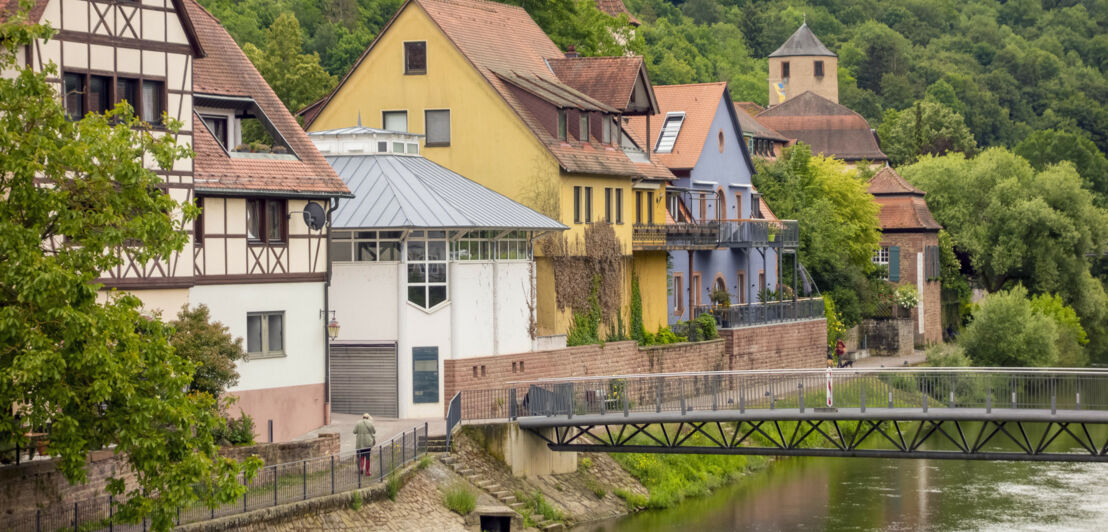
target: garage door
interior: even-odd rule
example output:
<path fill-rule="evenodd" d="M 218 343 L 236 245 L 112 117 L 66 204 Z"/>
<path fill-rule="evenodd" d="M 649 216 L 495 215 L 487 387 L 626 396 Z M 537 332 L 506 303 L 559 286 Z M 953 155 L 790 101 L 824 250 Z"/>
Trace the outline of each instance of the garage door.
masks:
<path fill-rule="evenodd" d="M 374 416 L 393 418 L 398 417 L 397 392 L 397 356 L 395 343 L 385 345 L 331 345 L 332 412 L 359 414 L 367 412 Z"/>

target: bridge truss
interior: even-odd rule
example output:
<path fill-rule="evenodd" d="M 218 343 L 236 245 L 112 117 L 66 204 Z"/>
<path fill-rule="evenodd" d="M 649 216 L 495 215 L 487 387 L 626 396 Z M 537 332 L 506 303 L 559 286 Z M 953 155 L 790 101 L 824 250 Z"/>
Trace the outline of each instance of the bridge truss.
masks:
<path fill-rule="evenodd" d="M 520 426 L 543 438 L 551 450 L 621 453 L 666 453 L 939 459 L 1030 461 L 1108 462 L 1108 419 L 1096 412 L 1010 411 L 976 412 L 907 412 L 891 410 L 863 412 L 814 412 L 808 415 L 795 410 L 737 416 L 730 412 L 687 414 L 680 420 L 671 415 L 651 416 L 577 416 L 573 418 L 519 418 Z"/>

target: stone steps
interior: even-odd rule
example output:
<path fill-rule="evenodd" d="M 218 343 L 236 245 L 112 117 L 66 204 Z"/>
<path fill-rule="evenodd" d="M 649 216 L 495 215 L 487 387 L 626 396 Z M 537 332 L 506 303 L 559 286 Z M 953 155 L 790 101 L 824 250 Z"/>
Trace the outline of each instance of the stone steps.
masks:
<path fill-rule="evenodd" d="M 526 504 L 518 500 L 513 492 L 502 487 L 499 483 L 488 479 L 482 474 L 469 467 L 465 467 L 456 457 L 447 455 L 440 457 L 440 461 L 448 466 L 457 474 L 473 485 L 491 495 L 501 503 L 515 512 L 522 518 L 522 511 L 526 508 Z M 549 520 L 544 520 L 536 523 L 535 527 L 541 531 L 565 531 L 564 523 Z"/>

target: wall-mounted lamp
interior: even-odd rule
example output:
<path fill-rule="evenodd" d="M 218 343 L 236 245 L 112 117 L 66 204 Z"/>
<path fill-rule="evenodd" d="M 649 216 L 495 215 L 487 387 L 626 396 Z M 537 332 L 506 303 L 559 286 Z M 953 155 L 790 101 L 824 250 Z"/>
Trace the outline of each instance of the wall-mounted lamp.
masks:
<path fill-rule="evenodd" d="M 320 309 L 320 318 L 323 319 L 329 311 L 330 316 L 330 320 L 327 324 L 327 334 L 330 341 L 334 341 L 340 333 L 340 325 L 335 316 L 335 310 L 325 311 Z"/>

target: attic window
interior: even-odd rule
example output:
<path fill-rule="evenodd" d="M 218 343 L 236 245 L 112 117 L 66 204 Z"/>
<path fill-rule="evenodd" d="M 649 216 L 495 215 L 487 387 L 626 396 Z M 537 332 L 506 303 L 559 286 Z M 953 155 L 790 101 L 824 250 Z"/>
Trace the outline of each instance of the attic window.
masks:
<path fill-rule="evenodd" d="M 404 42 L 405 74 L 426 74 L 427 69 L 426 58 L 426 42 L 421 41 L 417 42 Z"/>
<path fill-rule="evenodd" d="M 782 62 L 781 67 L 781 73 L 782 71 L 781 77 L 784 79 L 788 79 L 790 76 L 790 63 L 786 61 L 787 62 Z"/>
<path fill-rule="evenodd" d="M 655 150 L 656 153 L 671 153 L 675 144 L 675 142 L 685 118 L 685 112 L 673 112 L 667 113 Z"/>
<path fill-rule="evenodd" d="M 824 63 L 821 59 L 814 62 L 814 72 L 816 77 L 824 77 Z"/>

